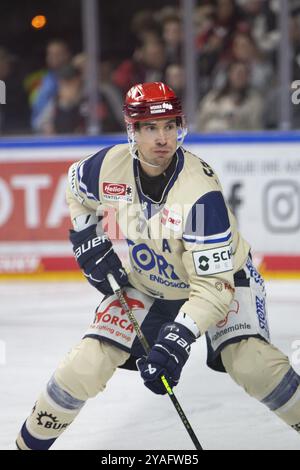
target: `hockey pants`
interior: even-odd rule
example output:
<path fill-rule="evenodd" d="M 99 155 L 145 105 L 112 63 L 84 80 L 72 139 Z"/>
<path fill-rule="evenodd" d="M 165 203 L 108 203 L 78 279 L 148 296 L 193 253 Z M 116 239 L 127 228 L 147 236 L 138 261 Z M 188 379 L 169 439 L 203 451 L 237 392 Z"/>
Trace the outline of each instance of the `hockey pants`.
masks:
<path fill-rule="evenodd" d="M 45 391 L 41 394 L 36 403 L 31 414 L 24 424 L 17 439 L 17 444 L 20 449 L 47 450 L 62 433 L 73 421 L 87 400 L 105 389 L 107 382 L 111 378 L 117 367 L 125 363 L 128 358 L 129 354 L 116 347 L 93 338 L 85 338 L 65 357 L 48 383 Z M 260 401 L 273 411 L 285 422 L 300 433 L 300 377 L 292 368 L 287 357 L 275 347 L 259 339 L 253 337 L 225 347 L 221 354 L 223 363 L 227 372 L 237 384 L 244 388 L 247 393 Z"/>

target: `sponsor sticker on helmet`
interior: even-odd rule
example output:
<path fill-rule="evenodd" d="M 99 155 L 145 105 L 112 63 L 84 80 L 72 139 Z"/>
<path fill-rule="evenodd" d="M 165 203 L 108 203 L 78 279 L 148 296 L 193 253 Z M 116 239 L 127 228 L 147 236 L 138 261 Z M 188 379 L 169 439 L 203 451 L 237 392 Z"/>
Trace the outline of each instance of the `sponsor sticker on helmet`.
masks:
<path fill-rule="evenodd" d="M 173 105 L 170 103 L 164 102 L 166 103 L 162 103 L 153 105 L 150 106 L 150 113 L 153 114 L 160 114 L 165 113 L 173 109 Z"/>

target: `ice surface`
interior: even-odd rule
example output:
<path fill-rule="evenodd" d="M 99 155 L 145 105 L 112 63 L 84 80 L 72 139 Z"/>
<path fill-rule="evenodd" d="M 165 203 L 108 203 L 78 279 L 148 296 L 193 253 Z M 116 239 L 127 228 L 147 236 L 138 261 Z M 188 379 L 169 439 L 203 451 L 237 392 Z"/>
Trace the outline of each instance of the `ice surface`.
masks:
<path fill-rule="evenodd" d="M 0 373 L 1 377 L 0 400 L 0 449 L 13 449 L 15 439 L 21 425 L 33 406 L 34 402 L 62 357 L 81 337 L 93 317 L 93 313 L 100 300 L 99 294 L 86 283 L 13 283 L 0 283 Z M 290 429 L 265 407 L 249 397 L 225 374 L 215 373 L 205 366 L 206 352 L 205 342 L 200 340 L 193 347 L 192 354 L 184 370 L 180 383 L 176 389 L 176 394 L 202 445 L 207 449 L 300 449 L 300 436 Z M 193 445 L 168 397 L 155 396 L 144 387 L 137 372 L 118 370 L 108 384 L 106 391 L 88 402 L 76 420 L 55 444 L 52 449 L 193 449 Z M 268 283 L 269 315 L 273 342 L 291 357 L 297 358 L 294 341 L 300 341 L 300 282 L 273 281 Z M 294 361 L 294 367 L 300 374 L 300 364 Z M 5 345 L 6 358 L 4 363 L 3 350 Z"/>

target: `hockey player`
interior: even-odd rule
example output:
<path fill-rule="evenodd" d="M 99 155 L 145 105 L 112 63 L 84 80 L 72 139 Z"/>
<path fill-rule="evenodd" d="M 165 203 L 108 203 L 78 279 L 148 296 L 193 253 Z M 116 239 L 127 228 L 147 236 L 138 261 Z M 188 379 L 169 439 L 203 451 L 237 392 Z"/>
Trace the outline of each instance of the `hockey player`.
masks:
<path fill-rule="evenodd" d="M 76 417 L 87 400 L 105 389 L 106 384 L 118 367 L 135 368 L 135 361 L 146 387 L 156 394 L 166 393 L 159 376 L 164 373 L 172 387 L 178 383 L 182 369 L 189 357 L 191 345 L 202 335 L 206 335 L 208 350 L 208 365 L 213 369 L 225 372 L 250 395 L 267 406 L 296 431 L 300 432 L 300 378 L 292 368 L 287 357 L 270 343 L 266 309 L 264 281 L 253 265 L 249 246 L 238 232 L 235 219 L 225 203 L 220 184 L 214 170 L 205 162 L 182 147 L 186 126 L 180 102 L 172 90 L 161 82 L 135 85 L 127 94 L 124 108 L 129 144 L 112 146 L 73 164 L 70 169 L 67 196 L 73 227 L 70 237 L 78 264 L 89 282 L 105 296 L 96 311 L 95 317 L 84 337 L 59 365 L 23 426 L 17 439 L 18 449 L 48 449 Z M 123 266 L 102 226 L 101 219 L 105 208 L 114 209 L 118 224 L 126 239 L 129 253 L 128 266 Z M 152 349 L 146 358 L 134 331 L 107 280 L 107 273 L 112 273 L 122 289 Z"/>

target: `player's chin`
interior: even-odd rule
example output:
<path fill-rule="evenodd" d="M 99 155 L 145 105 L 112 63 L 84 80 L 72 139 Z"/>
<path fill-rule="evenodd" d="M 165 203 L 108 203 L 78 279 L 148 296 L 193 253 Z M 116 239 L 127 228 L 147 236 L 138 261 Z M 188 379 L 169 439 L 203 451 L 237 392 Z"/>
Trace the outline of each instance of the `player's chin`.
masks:
<path fill-rule="evenodd" d="M 153 156 L 156 161 L 165 162 L 172 159 L 173 155 L 173 152 L 169 151 L 154 151 Z"/>

